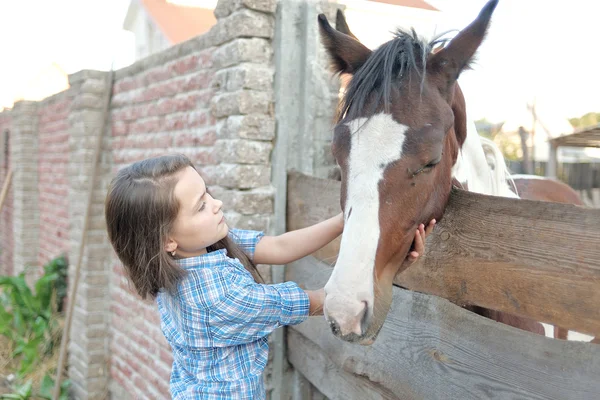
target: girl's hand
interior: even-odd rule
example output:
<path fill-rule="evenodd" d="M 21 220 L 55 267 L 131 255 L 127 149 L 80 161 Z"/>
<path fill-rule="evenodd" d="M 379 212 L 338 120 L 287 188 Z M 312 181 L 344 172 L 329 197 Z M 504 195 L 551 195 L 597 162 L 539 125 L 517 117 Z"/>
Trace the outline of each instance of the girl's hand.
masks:
<path fill-rule="evenodd" d="M 336 216 L 339 224 L 339 227 L 340 231 L 343 231 L 344 226 L 345 222 L 344 217 L 344 213 L 342 212 Z"/>
<path fill-rule="evenodd" d="M 323 308 L 325 297 L 325 292 L 323 288 L 318 290 L 305 290 L 309 298 L 310 305 L 309 310 L 309 316 L 323 315 Z"/>
<path fill-rule="evenodd" d="M 405 266 L 410 265 L 416 261 L 424 252 L 424 245 L 425 239 L 431 232 L 435 226 L 436 220 L 434 219 L 430 221 L 426 229 L 423 224 L 420 224 L 415 234 L 414 247 L 412 251 L 410 251 L 407 257 L 404 262 Z"/>

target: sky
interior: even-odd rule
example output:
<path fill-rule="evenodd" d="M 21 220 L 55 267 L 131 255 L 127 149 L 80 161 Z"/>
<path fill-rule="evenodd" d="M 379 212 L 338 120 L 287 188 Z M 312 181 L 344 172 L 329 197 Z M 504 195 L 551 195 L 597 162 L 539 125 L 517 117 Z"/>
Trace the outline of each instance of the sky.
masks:
<path fill-rule="evenodd" d="M 567 118 L 580 116 L 591 111 L 600 112 L 600 53 L 598 49 L 600 2 L 587 0 L 552 1 L 544 0 L 500 0 L 493 16 L 487 38 L 480 47 L 474 69 L 463 73 L 460 80 L 473 116 L 479 118 L 485 117 L 493 121 L 504 120 L 524 108 L 526 103 L 535 100 L 538 108 L 545 114 Z M 474 19 L 486 0 L 427 0 L 442 12 L 439 30 L 461 29 Z"/>
<path fill-rule="evenodd" d="M 109 70 L 113 59 L 117 60 L 117 68 L 133 61 L 133 34 L 122 30 L 123 21 L 129 4 L 128 0 L 21 0 L 11 1 L 0 1 L 0 37 L 2 38 L 3 62 L 0 66 L 0 107 L 12 100 L 11 96 L 43 67 L 55 62 L 67 73 L 73 73 L 83 69 Z"/>
<path fill-rule="evenodd" d="M 572 0 L 565 2 L 542 0 L 501 0 L 493 16 L 489 33 L 478 54 L 478 60 L 473 70 L 465 72 L 460 79 L 473 119 L 486 118 L 495 122 L 505 120 L 535 98 L 539 109 L 547 113 L 565 117 L 575 117 L 591 111 L 600 112 L 600 54 L 597 43 L 599 29 L 597 19 L 600 14 L 600 2 L 585 0 Z M 55 62 L 69 74 L 85 68 L 109 70 L 114 59 L 116 68 L 129 64 L 133 58 L 133 35 L 121 29 L 130 0 L 19 0 L 0 2 L 0 34 L 3 39 L 3 63 L 0 68 L 0 107 L 42 66 Z M 482 0 L 427 0 L 431 4 L 441 10 L 436 28 L 439 32 L 463 28 L 475 17 L 486 1 Z"/>

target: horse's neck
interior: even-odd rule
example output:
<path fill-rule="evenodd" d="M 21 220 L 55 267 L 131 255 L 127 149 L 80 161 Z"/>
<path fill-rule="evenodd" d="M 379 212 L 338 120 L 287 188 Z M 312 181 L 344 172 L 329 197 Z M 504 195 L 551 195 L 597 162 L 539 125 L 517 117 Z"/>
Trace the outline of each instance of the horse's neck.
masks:
<path fill-rule="evenodd" d="M 474 122 L 467 123 L 467 136 L 458 156 L 457 161 L 452 170 L 453 177 L 466 187 L 470 191 L 490 195 L 517 198 L 519 197 L 510 189 L 509 184 L 510 176 L 503 156 L 497 147 L 491 140 L 479 137 Z"/>

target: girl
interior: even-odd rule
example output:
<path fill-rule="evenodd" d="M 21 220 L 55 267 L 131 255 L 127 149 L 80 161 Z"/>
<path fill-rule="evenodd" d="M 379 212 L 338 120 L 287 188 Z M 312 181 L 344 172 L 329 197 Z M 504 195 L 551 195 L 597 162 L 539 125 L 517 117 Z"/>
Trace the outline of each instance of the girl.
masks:
<path fill-rule="evenodd" d="M 307 228 L 275 236 L 265 236 L 260 232 L 229 228 L 224 217 L 221 202 L 210 195 L 203 180 L 188 158 L 182 155 L 170 155 L 143 160 L 120 170 L 111 183 L 105 205 L 106 220 L 109 239 L 137 292 L 143 298 L 156 298 L 163 332 L 172 349 L 173 362 L 170 386 L 172 397 L 178 399 L 264 399 L 263 371 L 267 362 L 268 350 L 267 335 L 278 327 L 300 323 L 310 315 L 321 315 L 324 297 L 323 289 L 315 291 L 303 290 L 294 282 L 266 285 L 256 268 L 256 264 L 286 264 L 313 253 L 341 234 L 344 222 L 342 214 Z M 433 227 L 433 220 L 426 232 L 421 226 L 415 237 L 415 249 L 405 262 L 413 262 L 423 251 L 423 240 Z"/>

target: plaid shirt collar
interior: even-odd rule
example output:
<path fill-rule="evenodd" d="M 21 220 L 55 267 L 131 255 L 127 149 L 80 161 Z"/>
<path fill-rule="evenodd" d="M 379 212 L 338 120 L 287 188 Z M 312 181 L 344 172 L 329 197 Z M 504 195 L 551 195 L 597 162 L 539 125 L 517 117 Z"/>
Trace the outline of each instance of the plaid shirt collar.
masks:
<path fill-rule="evenodd" d="M 177 264 L 184 269 L 196 269 L 213 267 L 218 264 L 228 261 L 227 250 L 225 249 L 220 249 L 200 255 L 181 259 L 176 259 Z"/>

